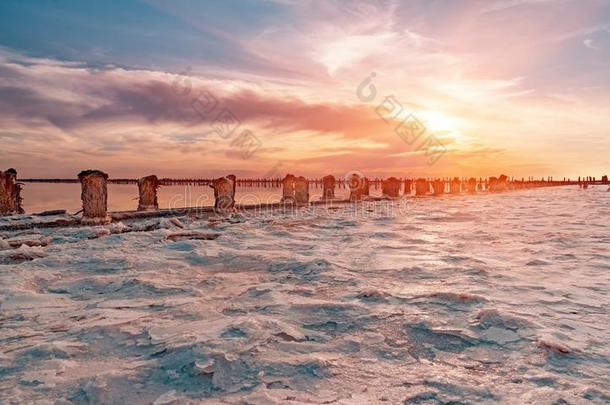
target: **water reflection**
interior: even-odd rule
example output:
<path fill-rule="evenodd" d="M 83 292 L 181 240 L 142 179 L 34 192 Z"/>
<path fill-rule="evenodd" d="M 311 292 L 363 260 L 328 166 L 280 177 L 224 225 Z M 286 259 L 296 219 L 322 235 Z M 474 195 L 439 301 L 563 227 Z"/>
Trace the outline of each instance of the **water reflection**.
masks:
<path fill-rule="evenodd" d="M 64 209 L 71 213 L 78 212 L 81 208 L 80 194 L 81 188 L 79 183 L 26 183 L 22 192 L 24 209 L 29 213 L 58 209 Z M 160 208 L 177 208 L 197 206 L 212 206 L 214 202 L 213 191 L 209 186 L 195 186 L 174 185 L 170 186 L 162 186 L 158 192 L 158 199 Z M 138 189 L 136 184 L 108 184 L 108 211 L 136 210 L 138 203 Z M 280 188 L 237 187 L 236 201 L 241 204 L 264 203 L 274 203 L 280 201 L 282 192 Z M 322 194 L 322 188 L 310 188 L 311 200 L 318 200 Z M 337 198 L 347 198 L 349 190 L 338 188 L 335 192 Z M 373 196 L 377 190 L 371 190 Z"/>

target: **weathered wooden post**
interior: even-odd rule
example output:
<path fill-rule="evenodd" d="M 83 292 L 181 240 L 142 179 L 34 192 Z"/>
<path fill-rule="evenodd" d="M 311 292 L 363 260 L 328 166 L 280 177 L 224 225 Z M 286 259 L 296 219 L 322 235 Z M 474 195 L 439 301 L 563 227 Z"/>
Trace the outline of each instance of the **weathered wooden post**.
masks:
<path fill-rule="evenodd" d="M 441 179 L 437 179 L 432 182 L 433 191 L 433 195 L 441 195 L 445 193 L 445 181 Z"/>
<path fill-rule="evenodd" d="M 512 176 L 511 178 L 507 178 L 506 183 L 506 189 L 509 190 L 513 190 L 516 188 L 514 179 Z M 551 185 L 550 183 L 549 185 Z"/>
<path fill-rule="evenodd" d="M 138 211 L 158 210 L 159 206 L 158 204 L 157 191 L 159 187 L 159 182 L 157 176 L 151 175 L 138 179 L 139 198 Z"/>
<path fill-rule="evenodd" d="M 295 176 L 288 173 L 282 181 L 283 189 L 283 195 L 281 201 L 283 203 L 287 203 L 291 204 L 295 203 Z"/>
<path fill-rule="evenodd" d="M 368 178 L 364 177 L 363 180 L 363 196 L 368 197 L 370 194 L 370 182 Z"/>
<path fill-rule="evenodd" d="M 20 194 L 21 190 L 21 184 L 17 182 L 17 174 L 16 170 L 11 168 L 4 172 L 0 171 L 0 216 L 19 214 L 23 214 L 24 212 L 21 205 L 22 201 Z"/>
<path fill-rule="evenodd" d="M 346 183 L 350 190 L 349 200 L 353 201 L 357 201 L 362 199 L 362 189 L 363 177 L 355 173 L 348 178 Z"/>
<path fill-rule="evenodd" d="M 232 175 L 227 175 L 229 176 L 214 179 L 210 185 L 214 190 L 215 203 L 214 204 L 214 210 L 222 212 L 222 211 L 233 210 L 235 203 L 236 181 L 236 176 Z"/>
<path fill-rule="evenodd" d="M 498 180 L 495 176 L 493 176 L 488 179 L 488 185 L 487 190 L 491 192 L 493 192 L 497 191 L 496 188 Z"/>
<path fill-rule="evenodd" d="M 476 178 L 469 178 L 466 187 L 468 193 L 475 193 L 477 190 L 477 182 Z"/>
<path fill-rule="evenodd" d="M 296 204 L 301 205 L 307 205 L 309 202 L 309 182 L 304 176 L 300 176 L 295 178 L 294 184 L 294 188 L 295 192 L 294 197 Z"/>
<path fill-rule="evenodd" d="M 400 198 L 400 189 L 401 183 L 398 179 L 394 177 L 389 178 L 381 181 L 382 187 L 382 195 L 387 198 Z"/>
<path fill-rule="evenodd" d="M 489 180 L 489 191 L 494 192 L 502 191 L 506 191 L 508 188 L 508 178 L 506 175 L 502 175 L 498 178 L 494 177 L 490 177 Z"/>
<path fill-rule="evenodd" d="M 322 178 L 323 186 L 323 193 L 321 199 L 322 200 L 331 200 L 335 198 L 335 193 L 334 193 L 336 181 L 334 176 L 330 175 L 328 175 Z"/>
<path fill-rule="evenodd" d="M 350 191 L 350 197 L 349 197 L 351 201 L 358 201 L 362 200 L 364 196 L 369 196 L 369 184 L 368 180 L 364 177 L 354 172 L 348 179 L 348 184 Z"/>
<path fill-rule="evenodd" d="M 410 179 L 406 179 L 404 182 L 404 190 L 403 194 L 405 195 L 409 195 L 411 194 L 412 186 L 412 180 Z"/>
<path fill-rule="evenodd" d="M 418 196 L 422 196 L 428 194 L 429 190 L 429 184 L 427 180 L 423 178 L 420 178 L 416 180 L 415 185 L 415 194 Z"/>
<path fill-rule="evenodd" d="M 504 191 L 508 189 L 509 187 L 509 183 L 508 178 L 506 175 L 502 175 L 498 178 L 497 189 L 500 191 Z"/>
<path fill-rule="evenodd" d="M 102 171 L 94 170 L 88 170 L 80 172 L 78 176 L 81 183 L 82 192 L 81 196 L 83 211 L 81 223 L 86 224 L 105 224 L 111 222 L 110 218 L 107 214 L 107 183 L 108 175 Z"/>
<path fill-rule="evenodd" d="M 450 193 L 453 194 L 459 194 L 460 192 L 461 183 L 459 178 L 455 177 L 450 183 Z"/>

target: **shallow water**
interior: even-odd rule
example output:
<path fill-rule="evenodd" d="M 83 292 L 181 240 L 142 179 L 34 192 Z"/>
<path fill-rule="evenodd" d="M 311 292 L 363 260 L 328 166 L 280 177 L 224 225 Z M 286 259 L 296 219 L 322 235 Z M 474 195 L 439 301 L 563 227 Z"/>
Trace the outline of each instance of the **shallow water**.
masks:
<path fill-rule="evenodd" d="M 80 198 L 81 186 L 77 183 L 25 183 L 22 190 L 23 207 L 27 213 L 35 213 L 50 210 L 64 209 L 71 213 L 81 210 L 81 202 Z M 158 191 L 158 200 L 160 208 L 177 208 L 203 206 L 214 206 L 213 189 L 207 186 L 171 185 L 173 186 L 161 186 Z M 108 184 L 108 211 L 120 211 L 135 210 L 138 205 L 138 186 L 134 184 Z M 236 187 L 236 199 L 238 203 L 274 203 L 280 201 L 282 194 L 282 188 Z M 310 188 L 311 199 L 319 199 L 322 194 L 322 188 Z M 336 198 L 347 198 L 350 190 L 336 188 Z M 373 189 L 371 195 L 380 195 L 380 190 Z"/>
<path fill-rule="evenodd" d="M 307 403 L 538 403 L 610 403 L 610 193 L 600 186 L 584 191 L 572 186 L 488 195 L 432 197 L 328 209 L 323 207 L 269 215 L 237 216 L 228 221 L 179 218 L 187 229 L 219 231 L 218 240 L 168 242 L 166 234 L 181 230 L 166 219 L 153 231 L 121 233 L 122 226 L 44 230 L 52 242 L 46 247 L 20 248 L 32 261 L 5 259 L 0 268 L 0 395 L 4 403 L 65 400 L 77 403 Z M 42 235 L 26 234 L 18 237 L 34 239 Z M 18 236 L 7 232 L 4 241 Z"/>

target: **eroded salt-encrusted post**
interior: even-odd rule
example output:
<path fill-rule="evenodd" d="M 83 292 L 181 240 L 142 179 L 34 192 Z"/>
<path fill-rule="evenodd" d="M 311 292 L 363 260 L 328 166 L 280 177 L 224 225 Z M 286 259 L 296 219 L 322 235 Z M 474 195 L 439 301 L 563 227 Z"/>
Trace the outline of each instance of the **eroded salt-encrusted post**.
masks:
<path fill-rule="evenodd" d="M 461 183 L 460 179 L 456 177 L 450 182 L 450 193 L 452 194 L 456 194 L 460 193 Z"/>
<path fill-rule="evenodd" d="M 385 180 L 382 180 L 382 196 L 389 198 L 400 198 L 400 187 L 401 183 L 400 180 L 394 177 L 391 177 Z"/>
<path fill-rule="evenodd" d="M 500 191 L 504 191 L 508 189 L 508 178 L 506 175 L 502 175 L 498 178 L 492 177 L 489 180 L 489 191 L 494 192 Z"/>
<path fill-rule="evenodd" d="M 96 170 L 87 170 L 79 173 L 78 177 L 81 183 L 82 191 L 81 195 L 83 210 L 81 222 L 85 224 L 102 224 L 109 223 L 111 220 L 107 213 L 107 182 L 108 176 L 106 173 Z"/>
<path fill-rule="evenodd" d="M 411 193 L 412 187 L 412 183 L 413 183 L 411 179 L 408 179 L 404 181 L 404 189 L 403 194 L 406 195 L 410 195 Z"/>
<path fill-rule="evenodd" d="M 348 179 L 348 185 L 350 189 L 350 200 L 355 201 L 361 201 L 364 197 L 369 195 L 369 181 L 364 177 L 358 174 L 354 173 Z"/>
<path fill-rule="evenodd" d="M 475 193 L 477 190 L 477 182 L 476 178 L 470 178 L 467 183 L 467 192 L 470 193 Z"/>
<path fill-rule="evenodd" d="M 159 206 L 158 204 L 157 191 L 159 187 L 159 182 L 157 176 L 151 175 L 138 179 L 139 198 L 138 211 L 158 210 Z"/>
<path fill-rule="evenodd" d="M 0 171 L 0 216 L 20 214 L 25 213 L 21 206 L 22 199 L 20 195 L 21 189 L 21 184 L 17 182 L 17 174 L 16 170 L 11 168 L 4 172 Z"/>
<path fill-rule="evenodd" d="M 428 194 L 429 190 L 429 184 L 427 180 L 423 178 L 420 178 L 416 180 L 415 185 L 415 189 L 416 195 L 421 196 Z"/>
<path fill-rule="evenodd" d="M 497 183 L 498 179 L 494 176 L 493 176 L 488 179 L 487 188 L 487 190 L 491 192 L 497 191 L 496 188 Z"/>
<path fill-rule="evenodd" d="M 441 195 L 445 193 L 445 181 L 441 179 L 437 179 L 432 182 L 433 192 L 434 195 Z"/>
<path fill-rule="evenodd" d="M 328 175 L 322 178 L 323 188 L 323 193 L 321 199 L 324 200 L 331 200 L 335 198 L 335 193 L 334 193 L 336 181 L 334 176 L 330 175 Z"/>
<path fill-rule="evenodd" d="M 364 177 L 363 182 L 363 196 L 368 197 L 370 194 L 370 182 L 368 178 Z"/>
<path fill-rule="evenodd" d="M 295 192 L 294 196 L 296 204 L 301 205 L 305 205 L 309 203 L 309 182 L 304 176 L 300 176 L 295 178 L 294 184 L 294 188 Z"/>
<path fill-rule="evenodd" d="M 507 190 L 511 187 L 511 183 L 506 175 L 501 175 L 498 180 L 498 188 L 503 191 Z"/>
<path fill-rule="evenodd" d="M 214 190 L 215 201 L 214 206 L 215 211 L 223 211 L 232 210 L 235 204 L 236 182 L 236 176 L 232 175 L 227 175 L 229 176 L 219 178 L 212 181 L 210 185 Z"/>
<path fill-rule="evenodd" d="M 287 174 L 282 181 L 283 191 L 283 195 L 281 201 L 283 203 L 287 203 L 291 204 L 295 202 L 295 176 L 291 174 Z"/>

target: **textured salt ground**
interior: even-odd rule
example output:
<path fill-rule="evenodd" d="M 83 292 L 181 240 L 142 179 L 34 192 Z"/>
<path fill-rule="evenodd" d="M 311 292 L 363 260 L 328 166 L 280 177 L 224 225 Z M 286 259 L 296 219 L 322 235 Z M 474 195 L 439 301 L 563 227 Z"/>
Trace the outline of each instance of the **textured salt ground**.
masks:
<path fill-rule="evenodd" d="M 189 218 L 162 221 L 156 230 L 121 233 L 133 226 L 146 229 L 145 223 L 2 234 L 0 276 L 0 403 L 334 403 L 341 404 L 384 403 L 610 403 L 610 221 L 608 205 L 610 194 L 597 187 L 584 192 L 570 187 L 487 195 L 428 198 L 328 210 L 320 207 L 281 215 L 236 216 L 230 221 L 212 221 Z M 167 240 L 168 234 L 187 231 L 220 233 L 215 240 Z M 7 240 L 46 240 L 46 246 L 11 248 Z"/>

